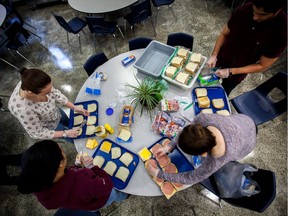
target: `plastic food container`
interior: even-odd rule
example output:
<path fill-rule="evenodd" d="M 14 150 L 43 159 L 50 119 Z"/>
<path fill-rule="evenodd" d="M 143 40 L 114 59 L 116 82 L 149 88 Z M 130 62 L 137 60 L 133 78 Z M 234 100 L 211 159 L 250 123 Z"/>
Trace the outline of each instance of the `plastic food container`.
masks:
<path fill-rule="evenodd" d="M 198 67 L 197 71 L 193 77 L 191 74 L 191 78 L 193 78 L 187 83 L 189 84 L 184 84 L 179 82 L 175 80 L 176 75 L 175 75 L 171 78 L 165 75 L 165 70 L 163 70 L 163 72 L 161 76 L 167 81 L 172 84 L 181 88 L 185 90 L 190 89 L 192 88 L 198 77 L 208 58 L 202 55 L 201 58 L 201 62 L 199 68 Z M 177 71 L 177 73 L 180 72 L 184 72 L 184 66 Z M 186 65 L 188 63 L 190 56 L 186 61 L 184 65 Z M 192 53 L 191 51 L 190 54 Z M 167 66 L 169 66 L 168 64 Z"/>
<path fill-rule="evenodd" d="M 168 63 L 176 50 L 176 48 L 167 45 L 154 40 L 150 42 L 150 43 L 146 48 L 144 52 L 140 58 L 135 62 L 134 66 L 138 71 L 138 72 L 146 74 L 156 78 L 160 77 L 162 70 Z"/>

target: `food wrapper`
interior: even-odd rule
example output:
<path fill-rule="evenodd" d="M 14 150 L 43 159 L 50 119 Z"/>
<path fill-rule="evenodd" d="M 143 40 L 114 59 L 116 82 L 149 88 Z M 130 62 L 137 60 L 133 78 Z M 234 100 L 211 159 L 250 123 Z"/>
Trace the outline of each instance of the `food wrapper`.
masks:
<path fill-rule="evenodd" d="M 179 109 L 179 104 L 178 100 L 174 99 L 166 100 L 168 99 L 165 99 L 161 100 L 161 107 L 162 111 L 171 112 L 180 110 Z"/>

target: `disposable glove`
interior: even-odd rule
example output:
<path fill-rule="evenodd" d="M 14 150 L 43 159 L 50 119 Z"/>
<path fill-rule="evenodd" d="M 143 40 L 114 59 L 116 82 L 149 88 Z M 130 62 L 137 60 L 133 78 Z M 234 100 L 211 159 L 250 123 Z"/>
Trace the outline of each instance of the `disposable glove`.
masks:
<path fill-rule="evenodd" d="M 93 166 L 94 168 L 93 159 L 91 156 L 81 156 L 80 159 L 82 165 L 83 163 L 84 167 L 91 169 Z"/>
<path fill-rule="evenodd" d="M 69 130 L 65 130 L 64 132 L 68 135 L 66 136 L 70 138 L 74 138 L 78 136 L 79 136 L 80 128 L 81 127 L 75 127 Z"/>
<path fill-rule="evenodd" d="M 171 150 L 171 146 L 169 144 L 165 145 L 165 146 L 160 148 L 154 153 L 155 157 L 159 157 L 164 155 L 170 152 Z"/>
<path fill-rule="evenodd" d="M 215 76 L 216 75 L 221 78 L 228 78 L 230 73 L 229 74 L 229 69 L 228 68 L 226 69 L 219 69 L 215 72 Z"/>
<path fill-rule="evenodd" d="M 149 174 L 150 175 L 154 177 L 158 177 L 157 176 L 160 170 L 157 166 L 153 166 L 152 164 L 148 164 L 147 170 Z"/>
<path fill-rule="evenodd" d="M 80 108 L 75 106 L 73 110 L 76 112 L 81 114 L 85 116 L 89 116 L 90 114 L 88 111 L 82 108 Z"/>
<path fill-rule="evenodd" d="M 212 55 L 208 60 L 206 63 L 206 65 L 210 68 L 214 68 L 216 66 L 217 58 L 215 55 Z"/>

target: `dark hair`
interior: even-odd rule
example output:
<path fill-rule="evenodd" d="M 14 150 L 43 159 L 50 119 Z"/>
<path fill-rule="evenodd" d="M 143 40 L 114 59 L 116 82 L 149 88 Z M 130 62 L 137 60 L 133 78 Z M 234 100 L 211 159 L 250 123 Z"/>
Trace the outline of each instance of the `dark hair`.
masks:
<path fill-rule="evenodd" d="M 36 94 L 40 93 L 42 89 L 46 87 L 50 82 L 51 84 L 51 78 L 48 74 L 43 71 L 39 69 L 32 69 L 22 68 L 20 71 L 22 84 L 21 85 L 21 89 L 30 91 Z"/>
<path fill-rule="evenodd" d="M 57 143 L 51 140 L 44 140 L 36 143 L 27 150 L 24 154 L 22 160 L 22 169 L 21 173 L 19 177 L 18 190 L 21 193 L 26 194 L 35 192 L 43 190 L 51 186 L 58 170 L 60 163 L 63 158 L 62 151 L 60 147 L 59 147 Z"/>
<path fill-rule="evenodd" d="M 286 5 L 287 4 L 286 0 L 253 0 L 253 4 L 258 8 L 263 8 L 263 12 L 264 11 L 268 13 L 276 13 L 278 10 L 282 8 L 286 8 L 285 4 Z"/>
<path fill-rule="evenodd" d="M 189 125 L 185 127 L 182 131 L 179 136 L 178 142 L 178 146 L 180 147 L 182 151 L 190 155 L 200 155 L 206 152 L 209 152 L 216 145 L 216 141 L 215 137 L 211 131 L 199 124 L 195 124 L 197 125 Z"/>

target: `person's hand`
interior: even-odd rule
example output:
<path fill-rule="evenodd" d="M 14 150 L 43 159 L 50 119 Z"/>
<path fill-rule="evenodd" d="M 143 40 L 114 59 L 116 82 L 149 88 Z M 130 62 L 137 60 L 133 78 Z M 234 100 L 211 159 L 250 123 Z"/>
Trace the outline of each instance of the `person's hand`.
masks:
<path fill-rule="evenodd" d="M 216 65 L 217 60 L 217 56 L 213 55 L 208 59 L 208 62 L 207 60 L 206 65 L 210 68 L 214 68 Z"/>
<path fill-rule="evenodd" d="M 80 128 L 81 127 L 75 127 L 69 130 L 65 130 L 65 133 L 68 135 L 66 136 L 70 138 L 74 138 L 78 136 L 79 136 Z"/>
<path fill-rule="evenodd" d="M 160 170 L 157 166 L 153 166 L 152 164 L 148 164 L 147 170 L 149 175 L 151 175 L 153 177 L 157 177 L 158 174 Z"/>
<path fill-rule="evenodd" d="M 216 75 L 221 78 L 228 78 L 229 76 L 229 69 L 227 68 L 225 69 L 219 69 L 215 72 L 215 76 Z"/>
<path fill-rule="evenodd" d="M 154 153 L 155 157 L 159 157 L 164 155 L 170 152 L 171 150 L 171 146 L 169 144 L 165 145 L 165 146 L 160 148 Z"/>
<path fill-rule="evenodd" d="M 75 110 L 73 111 L 81 114 L 85 116 L 89 116 L 90 114 L 88 111 L 82 108 L 80 108 L 76 106 L 75 106 L 73 110 Z"/>
<path fill-rule="evenodd" d="M 80 159 L 82 165 L 83 163 L 84 167 L 91 169 L 93 166 L 94 168 L 93 159 L 91 156 L 81 156 Z"/>

